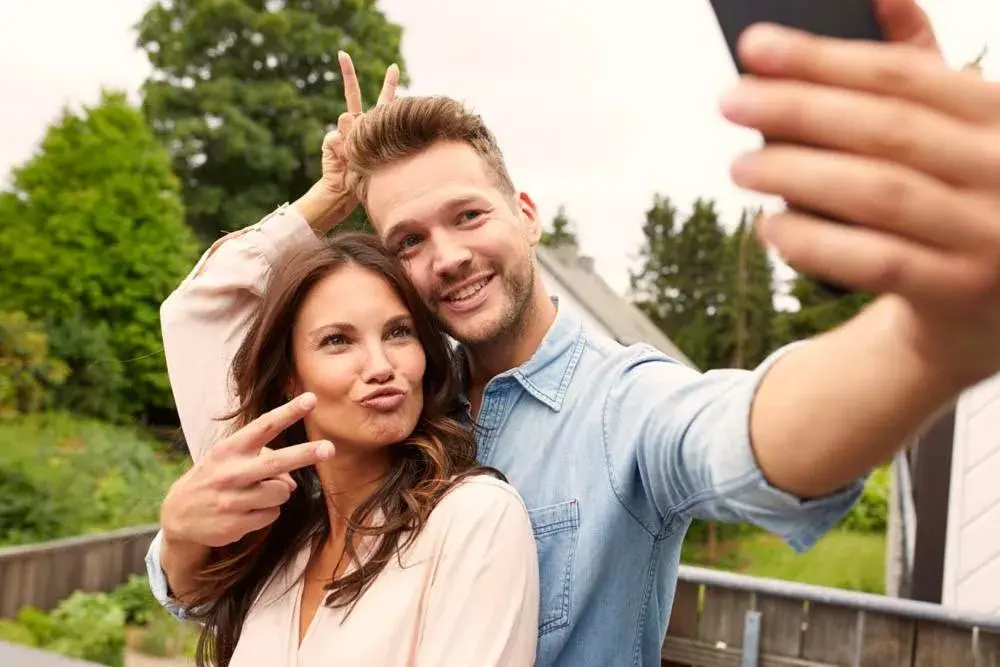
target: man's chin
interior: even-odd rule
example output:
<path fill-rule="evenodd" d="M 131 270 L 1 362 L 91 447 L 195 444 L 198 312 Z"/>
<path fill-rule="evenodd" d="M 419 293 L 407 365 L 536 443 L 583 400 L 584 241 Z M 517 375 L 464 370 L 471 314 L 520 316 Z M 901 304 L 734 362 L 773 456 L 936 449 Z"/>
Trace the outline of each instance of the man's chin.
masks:
<path fill-rule="evenodd" d="M 452 313 L 445 315 L 439 312 L 439 318 L 449 336 L 464 345 L 473 346 L 493 342 L 502 334 L 499 318 L 489 313 L 478 313 L 467 315 L 459 315 Z"/>

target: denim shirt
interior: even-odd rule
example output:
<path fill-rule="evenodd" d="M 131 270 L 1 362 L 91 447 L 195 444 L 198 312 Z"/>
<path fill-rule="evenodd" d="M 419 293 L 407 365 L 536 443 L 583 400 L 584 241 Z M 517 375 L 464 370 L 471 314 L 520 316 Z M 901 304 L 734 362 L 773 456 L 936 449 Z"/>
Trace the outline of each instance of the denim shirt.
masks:
<path fill-rule="evenodd" d="M 723 370 L 700 373 L 644 344 L 625 346 L 586 328 L 576 317 L 562 309 L 531 360 L 492 379 L 486 386 L 476 426 L 480 462 L 501 469 L 528 506 L 539 557 L 541 587 L 537 665 L 544 667 L 658 666 L 676 585 L 682 540 L 692 518 L 749 522 L 775 533 L 799 552 L 810 547 L 841 519 L 861 494 L 862 480 L 829 497 L 803 501 L 769 485 L 757 466 L 749 442 L 749 406 L 760 380 L 781 350 L 754 371 Z M 146 555 L 153 594 L 176 616 L 182 613 L 168 597 L 165 577 L 159 565 L 159 534 Z"/>

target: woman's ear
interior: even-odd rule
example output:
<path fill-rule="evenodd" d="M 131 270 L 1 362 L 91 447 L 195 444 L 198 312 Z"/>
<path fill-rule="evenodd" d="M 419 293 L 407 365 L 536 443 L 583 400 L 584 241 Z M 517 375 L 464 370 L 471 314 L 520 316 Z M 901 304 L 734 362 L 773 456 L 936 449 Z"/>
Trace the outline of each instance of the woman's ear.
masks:
<path fill-rule="evenodd" d="M 299 378 L 293 376 L 286 382 L 284 397 L 285 403 L 291 400 L 299 394 L 302 393 L 301 384 L 298 379 Z"/>

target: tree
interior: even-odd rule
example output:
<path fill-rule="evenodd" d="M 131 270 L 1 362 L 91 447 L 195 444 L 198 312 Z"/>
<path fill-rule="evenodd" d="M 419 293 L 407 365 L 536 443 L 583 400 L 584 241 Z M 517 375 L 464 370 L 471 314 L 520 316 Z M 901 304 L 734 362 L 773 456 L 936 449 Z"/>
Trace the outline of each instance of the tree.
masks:
<path fill-rule="evenodd" d="M 174 171 L 180 177 L 188 222 L 205 242 L 222 232 L 240 229 L 256 221 L 281 202 L 294 201 L 320 177 L 320 150 L 323 137 L 346 109 L 336 52 L 343 49 L 352 55 L 366 102 L 376 101 L 387 67 L 394 62 L 400 66 L 402 86 L 407 83 L 400 48 L 402 28 L 392 23 L 377 9 L 375 0 L 174 0 L 156 2 L 138 23 L 138 46 L 145 51 L 154 70 L 144 86 L 144 109 L 154 129 L 171 151 Z M 360 210 L 340 229 L 364 227 L 366 219 Z"/>
<path fill-rule="evenodd" d="M 159 331 L 159 306 L 191 268 L 198 255 L 193 235 L 184 223 L 177 179 L 171 174 L 169 156 L 152 135 L 141 113 L 127 103 L 124 94 L 103 92 L 99 103 L 77 114 L 67 109 L 48 130 L 36 155 L 12 173 L 13 190 L 0 194 L 0 267 L 4 276 L 0 308 L 22 311 L 37 322 L 76 323 L 91 330 L 106 327 L 107 345 L 80 344 L 79 349 L 95 349 L 114 358 L 73 359 L 70 366 L 78 371 L 89 364 L 122 364 L 126 382 L 104 390 L 117 391 L 107 399 L 115 401 L 123 414 L 134 415 L 147 406 L 172 406 Z M 72 374 L 66 384 L 82 379 Z M 61 339 L 61 349 L 73 347 Z M 91 391 L 103 389 L 90 383 Z"/>
<path fill-rule="evenodd" d="M 736 368 L 753 368 L 763 361 L 774 348 L 774 322 L 776 315 L 774 303 L 774 272 L 773 265 L 765 247 L 759 242 L 753 232 L 754 224 L 762 214 L 762 210 L 752 211 L 743 210 L 740 222 L 728 240 L 727 259 L 724 265 L 728 293 L 725 300 L 725 309 L 729 365 Z"/>
<path fill-rule="evenodd" d="M 795 311 L 784 311 L 777 314 L 775 321 L 775 346 L 785 345 L 792 342 L 809 338 L 836 327 L 850 319 L 874 299 L 874 295 L 870 293 L 858 292 L 838 296 L 830 294 L 807 276 L 797 275 L 793 280 L 790 293 L 799 302 L 799 309 Z"/>
<path fill-rule="evenodd" d="M 46 334 L 38 324 L 30 321 L 23 312 L 0 312 L 0 419 L 13 417 L 23 413 L 38 411 L 49 406 L 53 389 L 65 380 L 68 370 L 63 363 L 51 357 Z"/>
<path fill-rule="evenodd" d="M 552 247 L 568 244 L 577 244 L 578 242 L 574 223 L 567 217 L 564 205 L 560 206 L 554 219 L 553 219 L 549 229 L 543 231 L 540 243 L 545 246 Z"/>

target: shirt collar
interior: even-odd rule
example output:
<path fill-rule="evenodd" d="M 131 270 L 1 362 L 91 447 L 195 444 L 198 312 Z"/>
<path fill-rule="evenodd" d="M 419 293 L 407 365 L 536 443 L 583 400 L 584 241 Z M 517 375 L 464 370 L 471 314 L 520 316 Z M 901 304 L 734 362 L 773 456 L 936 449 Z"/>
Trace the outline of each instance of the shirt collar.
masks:
<path fill-rule="evenodd" d="M 522 365 L 498 375 L 494 380 L 505 377 L 512 377 L 533 397 L 555 411 L 560 411 L 571 380 L 583 352 L 585 340 L 582 321 L 560 307 L 558 297 L 551 297 L 557 309 L 556 318 L 532 356 Z M 470 407 L 467 398 L 468 374 L 467 352 L 463 345 L 458 345 L 456 350 L 462 376 L 463 395 L 462 400 L 465 407 Z"/>

